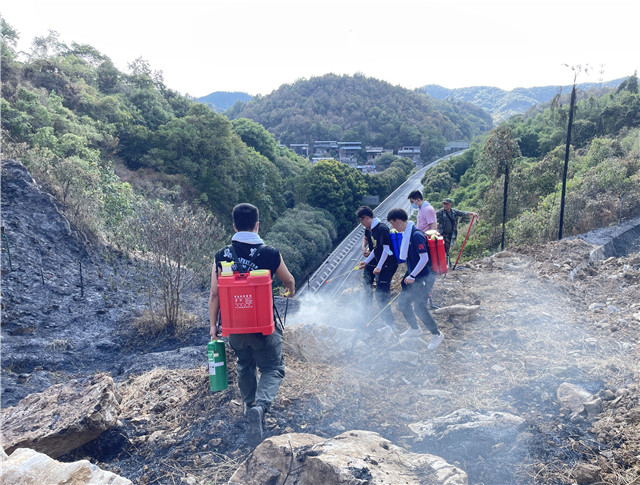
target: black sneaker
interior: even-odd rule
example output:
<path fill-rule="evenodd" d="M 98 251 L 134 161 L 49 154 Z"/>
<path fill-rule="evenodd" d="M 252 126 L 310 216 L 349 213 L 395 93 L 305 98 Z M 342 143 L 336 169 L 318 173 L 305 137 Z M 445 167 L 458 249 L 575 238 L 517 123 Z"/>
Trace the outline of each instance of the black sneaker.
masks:
<path fill-rule="evenodd" d="M 257 405 L 250 408 L 247 412 L 248 426 L 247 435 L 247 439 L 249 443 L 256 446 L 261 443 L 264 437 L 263 421 L 264 419 L 264 409 L 261 405 Z"/>

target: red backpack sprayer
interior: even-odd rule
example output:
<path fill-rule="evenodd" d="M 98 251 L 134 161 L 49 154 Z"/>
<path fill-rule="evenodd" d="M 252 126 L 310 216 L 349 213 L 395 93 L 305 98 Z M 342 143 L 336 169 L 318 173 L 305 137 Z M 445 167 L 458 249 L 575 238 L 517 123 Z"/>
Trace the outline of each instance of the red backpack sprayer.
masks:
<path fill-rule="evenodd" d="M 264 335 L 271 335 L 275 330 L 275 324 L 271 272 L 266 269 L 243 272 L 232 270 L 232 266 L 239 263 L 222 261 L 222 272 L 218 279 L 221 334 L 224 337 L 235 334 L 260 333 Z M 228 388 L 225 345 L 224 341 L 220 339 L 213 339 L 207 346 L 209 365 L 210 387 L 211 391 L 223 390 Z M 259 250 L 253 256 L 252 261 L 257 257 Z M 237 259 L 232 248 L 231 249 L 235 261 Z"/>
<path fill-rule="evenodd" d="M 429 258 L 432 266 L 432 270 L 438 275 L 449 273 L 446 260 L 446 255 L 444 247 L 444 241 L 441 235 L 435 230 L 431 230 L 426 232 L 429 254 Z M 400 258 L 400 248 L 402 244 L 403 234 L 398 232 L 393 228 L 390 232 L 391 240 L 392 250 L 400 264 L 406 261 Z"/>

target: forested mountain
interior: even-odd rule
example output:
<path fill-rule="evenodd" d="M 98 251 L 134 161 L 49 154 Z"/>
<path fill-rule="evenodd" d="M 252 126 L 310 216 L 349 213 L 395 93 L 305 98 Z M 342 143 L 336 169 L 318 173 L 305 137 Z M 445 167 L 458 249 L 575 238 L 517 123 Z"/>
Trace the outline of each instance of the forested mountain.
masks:
<path fill-rule="evenodd" d="M 480 86 L 450 89 L 434 84 L 425 86 L 420 90 L 428 95 L 437 99 L 443 100 L 447 99 L 468 102 L 482 108 L 491 114 L 495 122 L 502 121 L 513 115 L 524 113 L 534 105 L 548 102 L 559 93 L 567 93 L 571 92 L 571 86 L 549 86 L 525 88 L 518 88 L 508 91 L 496 87 Z M 591 89 L 610 88 L 616 88 L 625 78 L 622 78 L 602 83 L 582 83 L 577 86 L 581 91 L 587 91 Z"/>
<path fill-rule="evenodd" d="M 393 160 L 381 174 L 365 175 L 341 162 L 329 161 L 311 166 L 310 162 L 281 146 L 263 126 L 247 118 L 229 119 L 201 104 L 180 95 L 165 85 L 161 74 L 140 58 L 130 64 L 128 72 L 119 71 L 107 56 L 91 46 L 62 42 L 56 33 L 34 39 L 32 50 L 24 60 L 16 54 L 17 32 L 2 19 L 2 157 L 16 159 L 25 164 L 34 178 L 58 198 L 72 224 L 88 237 L 109 241 L 121 247 L 131 246 L 139 252 L 146 242 L 131 240 L 141 227 L 153 230 L 149 221 L 190 221 L 192 228 L 221 227 L 224 238 L 232 231 L 229 223 L 232 206 L 249 201 L 260 208 L 261 233 L 267 241 L 278 240 L 282 252 L 299 281 L 316 268 L 337 238 L 347 233 L 358 223 L 354 213 L 366 193 L 383 198 L 404 181 L 415 165 L 408 159 Z"/>
<path fill-rule="evenodd" d="M 255 120 L 266 128 L 282 143 L 312 143 L 316 140 L 361 141 L 364 145 L 379 146 L 396 150 L 403 146 L 420 146 L 423 158 L 426 162 L 441 153 L 447 141 L 471 138 L 490 129 L 492 124 L 490 116 L 481 109 L 469 103 L 437 100 L 389 83 L 360 75 L 353 76 L 329 74 L 323 76 L 300 80 L 292 84 L 285 84 L 269 95 L 256 97 L 246 103 L 236 105 L 225 113 L 231 118 L 247 118 Z"/>
<path fill-rule="evenodd" d="M 217 112 L 222 112 L 233 106 L 237 101 L 246 102 L 253 98 L 252 96 L 243 92 L 235 92 L 217 91 L 196 99 L 196 101 L 202 103 Z"/>
<path fill-rule="evenodd" d="M 438 201 L 450 196 L 458 207 L 480 212 L 480 221 L 465 251 L 471 256 L 490 252 L 500 247 L 505 172 L 508 167 L 506 244 L 528 244 L 552 240 L 558 237 L 561 192 L 569 111 L 569 104 L 554 103 L 511 118 L 472 146 L 471 150 L 426 172 L 423 182 L 427 200 Z M 597 96 L 591 91 L 579 93 L 572 128 L 563 230 L 564 236 L 580 234 L 640 214 L 640 96 L 637 76 L 632 76 L 624 80 L 612 92 Z"/>

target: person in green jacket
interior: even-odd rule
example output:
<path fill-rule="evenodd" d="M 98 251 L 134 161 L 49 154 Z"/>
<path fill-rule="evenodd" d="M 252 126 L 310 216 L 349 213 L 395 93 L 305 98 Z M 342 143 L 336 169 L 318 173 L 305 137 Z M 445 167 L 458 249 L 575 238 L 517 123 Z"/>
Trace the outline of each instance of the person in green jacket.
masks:
<path fill-rule="evenodd" d="M 443 204 L 443 208 L 437 211 L 436 215 L 438 224 L 438 231 L 443 237 L 447 259 L 449 259 L 449 252 L 450 248 L 455 246 L 457 235 L 458 220 L 463 217 L 470 216 L 478 217 L 477 213 L 469 211 L 462 211 L 451 207 L 453 202 L 451 198 L 445 198 L 442 203 Z"/>

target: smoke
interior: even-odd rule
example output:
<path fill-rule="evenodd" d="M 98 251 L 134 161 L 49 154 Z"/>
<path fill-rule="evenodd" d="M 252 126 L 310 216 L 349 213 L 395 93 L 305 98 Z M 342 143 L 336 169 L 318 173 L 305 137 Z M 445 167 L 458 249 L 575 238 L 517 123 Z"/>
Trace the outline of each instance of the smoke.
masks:
<path fill-rule="evenodd" d="M 367 324 L 367 317 L 371 312 L 365 302 L 364 291 L 359 288 L 348 288 L 336 297 L 321 293 L 306 293 L 301 299 L 299 311 L 291 317 L 291 321 L 295 323 L 318 325 L 324 325 L 332 327 L 348 329 L 357 329 Z"/>
<path fill-rule="evenodd" d="M 366 325 L 381 308 L 373 297 L 366 297 L 361 283 L 354 278 L 340 290 L 305 294 L 290 321 L 308 327 L 305 351 L 340 369 L 340 379 L 332 380 L 329 387 L 318 387 L 321 396 L 313 412 L 328 421 L 318 425 L 321 435 L 329 426 L 370 429 L 415 452 L 436 454 L 466 470 L 472 483 L 528 483 L 531 470 L 541 463 L 555 462 L 570 467 L 576 462 L 585 461 L 609 445 L 595 442 L 590 434 L 592 416 L 563 407 L 558 398 L 558 389 L 563 382 L 578 386 L 595 398 L 606 389 L 616 392 L 616 387 L 637 373 L 633 347 L 608 329 L 615 319 L 616 300 L 595 294 L 592 301 L 583 301 L 573 288 L 567 287 L 568 277 L 552 264 L 534 265 L 528 257 L 513 255 L 511 259 L 492 257 L 473 271 L 457 271 L 435 282 L 433 300 L 440 306 L 481 304 L 479 313 L 468 318 L 453 314 L 436 313 L 432 314 L 446 339 L 436 352 L 426 349 L 430 337 L 421 323 L 422 338 L 401 338 L 386 329 L 379 316 L 367 329 Z M 428 439 L 416 440 L 407 435 L 407 425 L 450 416 L 470 416 L 460 411 L 469 409 L 481 417 L 505 413 L 525 420 L 523 429 L 483 428 L 482 423 L 450 423 Z M 399 331 L 409 328 L 394 301 L 391 305 Z M 575 440 L 593 444 L 587 449 L 576 449 Z M 310 346 L 315 342 L 323 348 L 314 354 Z M 602 312 L 586 311 L 594 303 Z M 400 290 L 396 285 L 392 287 L 392 298 Z M 548 482 L 558 482 L 558 477 L 549 475 Z M 313 331 L 323 328 L 335 329 L 331 332 Z"/>

